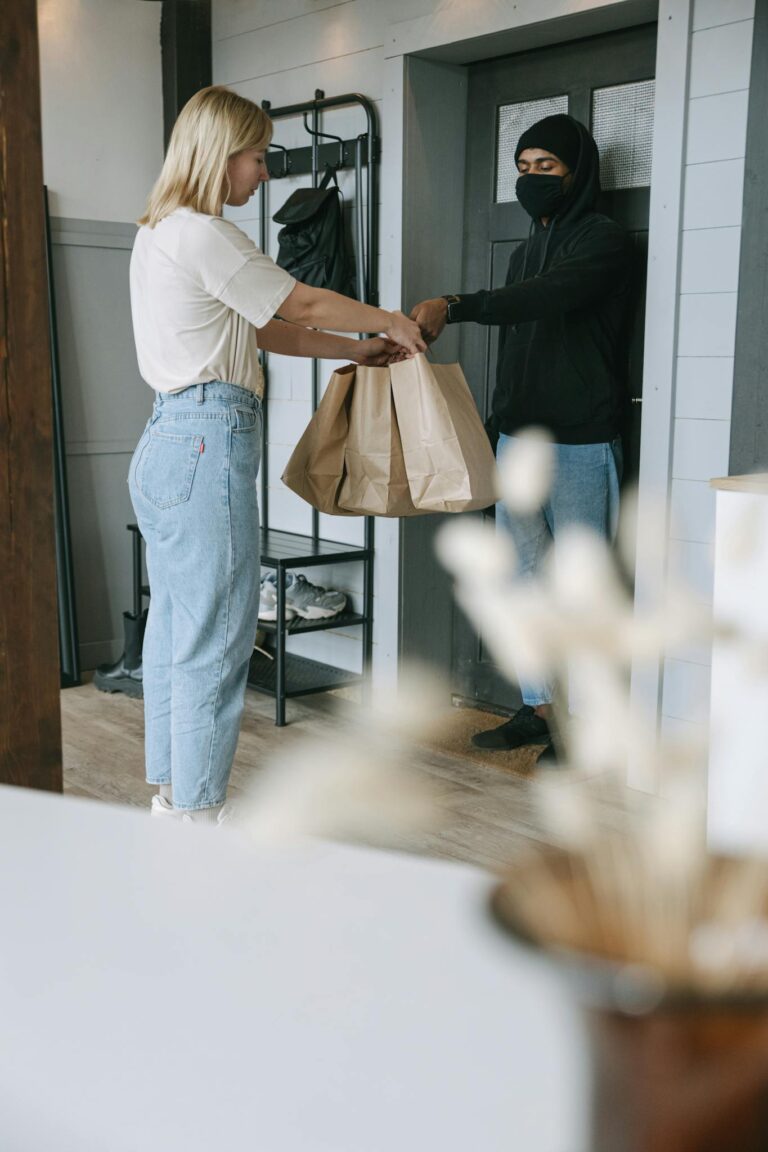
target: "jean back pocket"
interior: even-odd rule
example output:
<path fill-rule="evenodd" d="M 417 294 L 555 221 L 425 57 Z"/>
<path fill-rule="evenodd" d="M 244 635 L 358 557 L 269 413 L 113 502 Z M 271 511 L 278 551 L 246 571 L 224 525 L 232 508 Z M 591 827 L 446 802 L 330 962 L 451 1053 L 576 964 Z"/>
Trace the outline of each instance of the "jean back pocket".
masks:
<path fill-rule="evenodd" d="M 145 499 L 159 509 L 168 508 L 189 501 L 198 460 L 203 449 L 203 435 L 174 433 L 154 428 L 150 432 L 148 443 L 137 466 L 135 479 L 137 487 Z"/>

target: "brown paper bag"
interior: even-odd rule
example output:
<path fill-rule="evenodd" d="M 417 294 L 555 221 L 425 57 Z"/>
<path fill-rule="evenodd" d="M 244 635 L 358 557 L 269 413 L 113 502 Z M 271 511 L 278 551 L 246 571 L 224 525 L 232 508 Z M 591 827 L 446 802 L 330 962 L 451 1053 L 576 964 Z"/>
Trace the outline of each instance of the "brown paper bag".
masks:
<path fill-rule="evenodd" d="M 410 516 L 418 514 L 411 498 L 390 383 L 391 368 L 374 368 L 358 367 L 349 410 L 349 427 L 345 456 L 345 476 L 338 497 L 340 507 L 349 513 L 391 517 Z"/>
<path fill-rule="evenodd" d="M 282 478 L 285 484 L 320 511 L 331 514 L 398 517 L 486 508 L 495 501 L 495 461 L 483 426 L 459 364 L 431 365 L 423 355 L 382 369 L 350 366 L 334 373 L 316 412 L 291 457 Z"/>
<path fill-rule="evenodd" d="M 475 403 L 460 366 L 432 364 L 421 354 L 415 358 L 390 365 L 391 386 L 403 450 L 404 461 L 413 505 L 420 511 L 450 513 L 487 508 L 496 501 L 495 460 Z"/>
<path fill-rule="evenodd" d="M 333 374 L 315 413 L 293 452 L 281 479 L 288 487 L 321 512 L 336 515 L 352 515 L 338 506 L 338 493 L 344 477 L 345 452 L 349 428 L 349 411 L 356 371 L 355 365 L 349 365 Z"/>

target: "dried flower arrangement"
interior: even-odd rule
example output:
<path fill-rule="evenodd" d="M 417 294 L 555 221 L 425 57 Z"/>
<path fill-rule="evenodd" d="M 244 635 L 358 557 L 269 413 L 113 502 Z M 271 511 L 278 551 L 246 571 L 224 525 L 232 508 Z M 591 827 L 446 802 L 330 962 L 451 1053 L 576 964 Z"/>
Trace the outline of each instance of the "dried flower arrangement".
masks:
<path fill-rule="evenodd" d="M 670 647 L 719 639 L 735 645 L 756 676 L 768 671 L 768 640 L 730 633 L 671 575 L 652 602 L 636 603 L 624 574 L 633 571 L 634 522 L 626 510 L 616 552 L 585 530 L 561 535 L 545 569 L 536 579 L 515 580 L 516 558 L 510 539 L 475 520 L 454 521 L 438 535 L 439 556 L 455 578 L 457 599 L 508 680 L 549 678 L 561 686 L 555 717 L 561 744 L 561 769 L 535 774 L 532 782 L 548 844 L 516 863 L 492 897 L 496 916 L 517 935 L 565 961 L 585 999 L 593 1069 L 592 1152 L 756 1152 L 768 1147 L 768 1121 L 763 1103 L 768 1093 L 768 860 L 754 855 L 726 860 L 708 851 L 706 808 L 706 746 L 694 740 L 664 739 L 631 699 L 630 680 L 635 662 L 660 660 Z M 436 797 L 412 768 L 410 746 L 441 711 L 442 693 L 419 674 L 351 729 L 339 729 L 333 741 L 293 750 L 260 776 L 245 823 L 257 844 L 311 835 L 373 839 L 409 827 L 426 828 L 437 819 Z M 539 505 L 551 480 L 553 451 L 545 435 L 523 436 L 500 470 L 501 497 L 523 514 Z M 756 526 L 744 523 L 731 544 L 734 553 L 749 551 Z M 630 789 L 626 782 L 630 757 L 639 775 L 658 784 L 655 790 Z M 667 530 L 660 516 L 656 537 L 662 542 Z M 570 681 L 572 709 L 564 703 Z"/>
<path fill-rule="evenodd" d="M 644 987 L 656 986 L 659 995 L 748 997 L 768 994 L 768 860 L 753 858 L 723 860 L 708 853 L 706 830 L 706 748 L 697 742 L 663 739 L 631 700 L 630 677 L 634 660 L 660 659 L 672 646 L 713 640 L 715 633 L 710 611 L 694 599 L 680 580 L 670 577 L 653 602 L 638 608 L 622 572 L 633 570 L 634 519 L 630 511 L 624 517 L 617 550 L 583 528 L 561 535 L 541 576 L 515 581 L 516 558 L 511 540 L 477 521 L 451 523 L 442 530 L 438 543 L 440 558 L 455 578 L 457 601 L 483 637 L 497 665 L 510 680 L 549 678 L 561 686 L 555 719 L 568 771 L 549 772 L 534 780 L 542 821 L 553 847 L 519 863 L 495 897 L 496 911 L 521 933 L 545 947 L 644 969 Z M 499 472 L 500 497 L 523 515 L 539 505 L 547 492 L 553 465 L 551 445 L 544 434 L 534 432 L 521 437 Z M 647 778 L 660 782 L 657 795 L 626 786 L 629 757 Z M 740 644 L 755 667 L 764 662 L 753 639 L 719 631 L 723 639 Z M 748 547 L 751 528 L 747 526 L 734 547 Z M 570 679 L 573 715 L 565 702 Z"/>
<path fill-rule="evenodd" d="M 258 776 L 239 811 L 238 825 L 254 844 L 287 845 L 308 836 L 367 841 L 390 841 L 408 830 L 428 830 L 441 818 L 436 791 L 412 765 L 411 754 L 414 742 L 425 737 L 443 710 L 444 691 L 429 671 L 412 668 L 404 673 L 398 684 L 378 691 L 374 703 L 336 728 L 331 738 L 314 736 L 292 745 L 290 750 L 273 759 Z"/>

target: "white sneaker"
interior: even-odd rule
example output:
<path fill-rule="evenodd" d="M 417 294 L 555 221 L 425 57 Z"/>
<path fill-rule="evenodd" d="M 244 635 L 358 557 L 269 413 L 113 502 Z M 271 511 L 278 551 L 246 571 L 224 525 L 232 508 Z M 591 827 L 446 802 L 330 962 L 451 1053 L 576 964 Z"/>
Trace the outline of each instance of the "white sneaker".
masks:
<path fill-rule="evenodd" d="M 286 604 L 304 619 L 313 620 L 330 618 L 340 614 L 346 608 L 347 598 L 345 594 L 336 590 L 330 590 L 312 583 L 302 574 L 288 573 L 286 584 Z"/>
<path fill-rule="evenodd" d="M 239 816 L 237 806 L 230 803 L 225 803 L 222 807 L 218 815 L 216 825 L 218 827 L 225 825 L 239 822 Z"/>
<path fill-rule="evenodd" d="M 180 814 L 178 810 L 174 809 L 171 803 L 166 799 L 158 794 L 152 797 L 150 813 L 154 817 L 160 817 L 174 819 L 179 819 Z"/>
<path fill-rule="evenodd" d="M 171 803 L 158 794 L 152 796 L 150 816 L 176 820 L 186 824 L 203 823 L 194 819 L 194 814 L 183 810 L 174 809 Z M 211 826 L 218 827 L 237 821 L 236 809 L 231 803 L 225 803 L 218 812 L 216 822 Z"/>
<path fill-rule="evenodd" d="M 272 621 L 277 621 L 277 589 L 273 579 L 266 577 L 261 584 L 258 617 L 263 620 Z M 286 621 L 292 620 L 296 615 L 296 611 L 286 603 L 284 617 Z"/>

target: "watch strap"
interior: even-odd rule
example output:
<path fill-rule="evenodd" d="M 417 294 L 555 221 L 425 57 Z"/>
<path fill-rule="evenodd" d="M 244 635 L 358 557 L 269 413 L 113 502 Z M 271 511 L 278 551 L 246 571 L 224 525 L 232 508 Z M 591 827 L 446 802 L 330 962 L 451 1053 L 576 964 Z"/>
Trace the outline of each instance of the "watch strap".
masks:
<path fill-rule="evenodd" d="M 447 294 L 442 297 L 447 301 L 447 314 L 446 321 L 448 324 L 456 322 L 458 319 L 457 310 L 462 298 L 455 294 Z"/>

